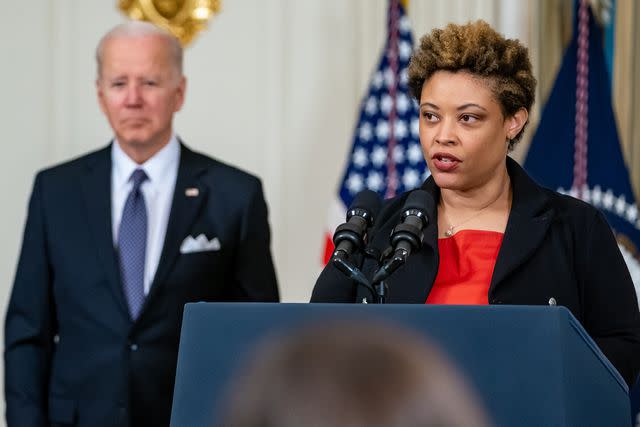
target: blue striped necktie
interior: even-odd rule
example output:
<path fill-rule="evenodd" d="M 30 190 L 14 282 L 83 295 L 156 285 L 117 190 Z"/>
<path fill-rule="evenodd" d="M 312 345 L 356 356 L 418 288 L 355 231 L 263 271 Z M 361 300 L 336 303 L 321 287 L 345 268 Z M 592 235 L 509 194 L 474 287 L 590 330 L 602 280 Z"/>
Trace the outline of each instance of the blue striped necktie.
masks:
<path fill-rule="evenodd" d="M 142 169 L 136 169 L 132 174 L 130 179 L 134 184 L 127 198 L 123 209 L 118 236 L 118 253 L 123 290 L 127 301 L 130 315 L 133 320 L 137 319 L 145 300 L 144 285 L 144 278 L 147 235 L 147 214 L 144 196 L 140 188 L 143 182 L 149 178 Z"/>

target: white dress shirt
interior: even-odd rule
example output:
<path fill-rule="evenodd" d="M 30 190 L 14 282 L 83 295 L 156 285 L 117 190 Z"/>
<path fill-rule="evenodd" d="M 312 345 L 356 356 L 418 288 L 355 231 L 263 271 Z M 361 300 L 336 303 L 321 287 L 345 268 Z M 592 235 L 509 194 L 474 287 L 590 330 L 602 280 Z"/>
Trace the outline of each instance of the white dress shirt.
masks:
<path fill-rule="evenodd" d="M 146 257 L 144 279 L 144 293 L 148 294 L 158 266 L 164 242 L 177 176 L 180 157 L 180 145 L 174 133 L 167 145 L 143 164 L 139 165 L 126 155 L 116 139 L 112 145 L 112 172 L 111 176 L 112 226 L 114 247 L 117 247 L 119 228 L 125 203 L 133 185 L 130 179 L 135 169 L 142 168 L 149 178 L 140 186 L 144 197 L 147 213 L 147 234 Z"/>

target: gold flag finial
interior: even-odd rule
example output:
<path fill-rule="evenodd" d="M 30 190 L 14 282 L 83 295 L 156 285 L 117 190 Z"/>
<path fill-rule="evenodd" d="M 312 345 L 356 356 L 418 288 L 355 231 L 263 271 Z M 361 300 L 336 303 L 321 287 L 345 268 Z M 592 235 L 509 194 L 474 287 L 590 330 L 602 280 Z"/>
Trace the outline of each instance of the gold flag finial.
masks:
<path fill-rule="evenodd" d="M 612 0 L 589 0 L 590 5 L 595 18 L 601 26 L 607 26 L 611 21 L 612 17 L 613 5 Z"/>
<path fill-rule="evenodd" d="M 188 45 L 198 33 L 206 28 L 208 22 L 212 16 L 220 11 L 221 0 L 119 0 L 118 5 L 119 9 L 132 19 L 148 21 L 170 32 L 178 38 L 183 46 Z"/>

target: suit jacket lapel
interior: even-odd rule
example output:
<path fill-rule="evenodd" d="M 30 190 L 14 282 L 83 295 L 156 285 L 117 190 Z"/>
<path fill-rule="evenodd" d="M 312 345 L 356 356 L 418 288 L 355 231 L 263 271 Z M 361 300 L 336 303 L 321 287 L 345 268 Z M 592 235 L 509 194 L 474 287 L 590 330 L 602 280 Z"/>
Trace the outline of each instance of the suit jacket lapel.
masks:
<path fill-rule="evenodd" d="M 510 158 L 507 158 L 507 166 L 512 183 L 513 195 L 512 206 L 502 243 L 494 269 L 490 287 L 490 295 L 509 274 L 526 261 L 541 243 L 551 223 L 553 216 L 553 210 L 548 207 L 548 198 L 543 189 L 533 182 L 516 162 Z"/>
<path fill-rule="evenodd" d="M 111 144 L 104 149 L 97 152 L 91 157 L 87 159 L 87 171 L 86 176 L 81 185 L 87 212 L 87 217 L 99 259 L 104 268 L 109 285 L 112 290 L 117 306 L 125 316 L 129 316 L 128 310 L 122 289 L 118 264 L 113 242 L 111 210 Z"/>
<path fill-rule="evenodd" d="M 144 314 L 145 308 L 152 303 L 154 297 L 162 286 L 168 274 L 171 270 L 179 254 L 181 244 L 191 227 L 207 197 L 207 188 L 201 184 L 198 178 L 201 173 L 205 170 L 206 166 L 199 162 L 198 157 L 181 143 L 180 161 L 174 194 L 163 247 L 157 270 L 141 315 Z M 197 196 L 191 190 L 187 196 L 187 189 L 197 189 Z"/>

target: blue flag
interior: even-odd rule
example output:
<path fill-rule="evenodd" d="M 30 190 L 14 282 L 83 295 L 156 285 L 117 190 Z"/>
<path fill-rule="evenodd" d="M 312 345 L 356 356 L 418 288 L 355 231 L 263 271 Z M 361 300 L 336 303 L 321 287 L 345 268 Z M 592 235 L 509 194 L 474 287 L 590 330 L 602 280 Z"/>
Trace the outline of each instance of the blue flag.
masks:
<path fill-rule="evenodd" d="M 637 288 L 640 270 L 636 260 L 640 243 L 640 216 L 619 140 L 611 99 L 611 91 L 603 51 L 602 32 L 589 10 L 588 17 L 588 59 L 586 63 L 588 71 L 587 98 L 581 97 L 587 109 L 586 120 L 586 144 L 581 149 L 576 141 L 581 136 L 576 126 L 577 114 L 576 100 L 580 98 L 577 83 L 578 33 L 576 24 L 572 41 L 566 52 L 556 81 L 543 111 L 539 125 L 531 144 L 524 167 L 539 184 L 581 198 L 602 210 L 616 233 Z M 581 162 L 579 150 L 584 150 Z M 576 175 L 583 175 L 580 181 Z"/>
<path fill-rule="evenodd" d="M 357 193 L 365 189 L 373 190 L 382 197 L 389 198 L 420 186 L 429 174 L 419 141 L 419 108 L 417 102 L 409 94 L 407 70 L 413 47 L 413 39 L 409 22 L 404 8 L 399 0 L 389 0 L 389 9 L 387 23 L 387 37 L 379 63 L 371 78 L 367 92 L 362 99 L 358 121 L 355 128 L 352 145 L 336 199 L 329 213 L 329 230 L 325 237 L 324 261 L 327 262 L 333 251 L 331 236 L 335 227 L 344 221 L 347 209 Z"/>
<path fill-rule="evenodd" d="M 640 244 L 640 218 L 628 171 L 624 160 L 611 101 L 610 82 L 604 55 L 603 34 L 586 1 L 578 1 L 583 11 L 575 14 L 573 38 L 564 56 L 560 70 L 549 98 L 544 108 L 540 122 L 531 144 L 524 167 L 537 182 L 546 187 L 583 199 L 601 210 L 616 234 L 620 248 L 633 279 L 637 294 L 640 281 L 640 265 L 638 261 L 638 248 Z M 640 408 L 640 390 L 637 385 L 632 392 L 632 409 L 636 414 Z"/>

